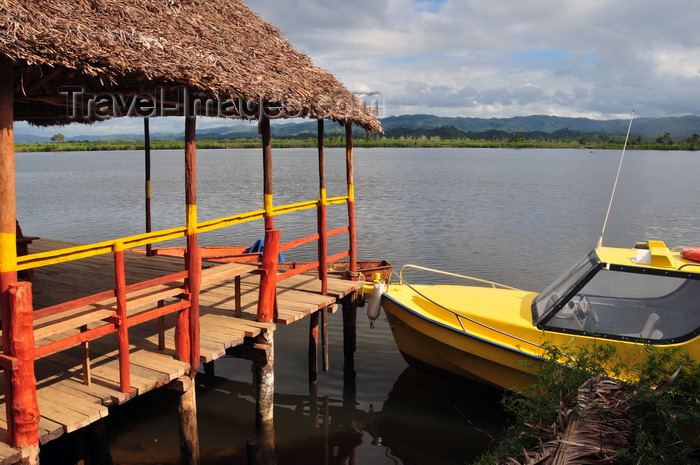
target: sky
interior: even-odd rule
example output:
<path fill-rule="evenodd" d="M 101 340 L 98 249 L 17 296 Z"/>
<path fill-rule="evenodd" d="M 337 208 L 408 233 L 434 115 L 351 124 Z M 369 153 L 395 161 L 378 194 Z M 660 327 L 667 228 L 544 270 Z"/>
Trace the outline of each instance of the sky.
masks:
<path fill-rule="evenodd" d="M 351 92 L 369 96 L 380 105 L 380 117 L 417 113 L 485 118 L 536 115 L 547 115 L 604 119 L 627 118 L 634 109 L 637 118 L 700 114 L 700 11 L 692 0 L 400 0 L 245 0 L 264 20 L 279 28 L 297 49 L 310 56 L 316 65 L 336 76 Z M 87 132 L 121 132 L 131 127 L 141 130 L 142 122 L 125 118 L 94 126 Z M 183 125 L 171 118 L 151 123 L 153 132 Z M 197 127 L 222 125 L 220 121 L 205 121 Z M 63 133 L 70 136 L 73 130 L 67 126 Z"/>

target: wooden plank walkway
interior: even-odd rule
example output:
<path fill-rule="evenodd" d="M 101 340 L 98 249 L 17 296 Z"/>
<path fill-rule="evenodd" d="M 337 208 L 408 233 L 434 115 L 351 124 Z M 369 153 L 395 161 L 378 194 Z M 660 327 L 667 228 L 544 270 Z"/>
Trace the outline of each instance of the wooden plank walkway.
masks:
<path fill-rule="evenodd" d="M 91 385 L 83 385 L 81 347 L 73 347 L 37 360 L 35 366 L 40 414 L 40 445 L 107 416 L 110 408 L 141 394 L 163 386 L 187 372 L 189 365 L 175 359 L 174 336 L 175 314 L 165 316 L 165 349 L 158 349 L 158 323 L 152 321 L 129 327 L 131 382 L 132 393 L 120 393 L 116 333 L 90 342 Z M 229 273 L 222 281 L 216 280 L 204 284 L 200 296 L 200 360 L 205 363 L 224 356 L 227 348 L 241 345 L 246 337 L 254 337 L 263 332 L 274 331 L 277 324 L 290 324 L 325 307 L 334 312 L 337 300 L 361 287 L 361 283 L 337 278 L 328 278 L 328 295 L 321 295 L 321 283 L 314 274 L 302 274 L 286 280 L 278 285 L 278 314 L 274 324 L 255 321 L 260 277 L 249 273 L 258 267 L 250 264 L 239 264 L 236 274 L 241 274 L 241 317 L 234 317 L 235 301 L 234 276 Z M 33 281 L 34 309 L 38 309 L 114 288 L 114 268 L 111 253 L 36 269 Z M 128 284 L 178 272 L 184 269 L 184 259 L 161 256 L 147 257 L 143 254 L 126 251 L 125 258 Z M 0 465 L 18 462 L 19 452 L 5 444 L 7 428 L 3 388 L 0 384 Z M 34 242 L 29 250 L 33 253 L 73 246 L 64 242 L 41 239 Z M 56 335 L 50 335 L 36 345 L 53 339 Z M 210 276 L 216 277 L 216 269 L 211 269 Z M 220 265 L 205 263 L 207 267 Z"/>

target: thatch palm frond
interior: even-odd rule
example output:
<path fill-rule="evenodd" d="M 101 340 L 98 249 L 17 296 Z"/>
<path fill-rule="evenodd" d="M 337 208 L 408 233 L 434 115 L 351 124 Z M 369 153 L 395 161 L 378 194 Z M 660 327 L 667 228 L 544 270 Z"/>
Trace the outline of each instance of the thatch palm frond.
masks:
<path fill-rule="evenodd" d="M 88 96 L 118 96 L 122 104 L 118 112 L 105 103 L 83 119 L 90 120 L 123 115 L 131 103 L 126 96 L 146 96 L 147 111 L 156 106 L 150 115 L 185 114 L 189 96 L 217 102 L 229 102 L 223 116 L 255 118 L 260 114 L 259 104 L 286 108 L 283 113 L 271 111 L 273 117 L 296 117 L 327 118 L 341 123 L 352 122 L 372 131 L 380 131 L 381 127 L 374 114 L 344 87 L 333 75 L 316 67 L 308 57 L 294 48 L 278 29 L 265 22 L 239 0 L 0 0 L 0 57 L 11 63 L 15 78 L 15 119 L 42 124 L 58 124 L 70 122 L 69 107 L 75 103 L 75 93 L 83 88 Z M 82 96 L 77 105 L 89 105 Z M 189 95 L 181 97 L 183 87 Z"/>
<path fill-rule="evenodd" d="M 596 463 L 609 463 L 615 459 L 618 451 L 626 445 L 632 424 L 627 414 L 629 409 L 629 393 L 615 381 L 598 375 L 586 381 L 578 390 L 578 405 L 576 410 L 561 406 L 562 416 L 553 430 L 553 437 L 545 438 L 538 448 L 530 451 L 524 451 L 524 459 L 522 465 L 584 465 Z M 510 458 L 508 464 L 521 465 L 517 460 Z"/>

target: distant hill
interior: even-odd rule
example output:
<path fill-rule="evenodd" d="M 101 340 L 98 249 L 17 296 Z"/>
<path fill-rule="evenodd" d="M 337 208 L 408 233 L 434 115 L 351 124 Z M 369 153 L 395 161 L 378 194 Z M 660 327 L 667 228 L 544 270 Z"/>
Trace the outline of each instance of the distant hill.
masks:
<path fill-rule="evenodd" d="M 442 117 L 424 114 L 386 117 L 381 120 L 386 136 L 392 137 L 439 134 L 444 137 L 455 137 L 489 138 L 493 135 L 524 133 L 539 137 L 555 133 L 559 134 L 580 135 L 624 136 L 630 121 L 625 119 L 609 120 L 597 120 L 585 118 L 574 118 L 540 115 L 498 118 Z M 632 136 L 652 141 L 667 132 L 675 139 L 682 139 L 700 133 L 700 116 L 687 116 L 656 118 L 638 118 L 633 121 Z M 213 128 L 197 129 L 197 139 L 219 139 L 258 138 L 257 125 L 236 123 Z M 317 121 L 303 121 L 301 122 L 273 122 L 272 135 L 276 138 L 316 138 Z M 113 135 L 83 135 L 67 138 L 68 141 L 143 141 L 143 134 L 115 134 Z M 41 143 L 50 142 L 50 137 L 21 134 L 15 134 L 15 143 Z M 151 133 L 151 140 L 184 140 L 184 135 L 181 131 L 172 133 Z M 343 134 L 339 124 L 326 123 L 326 134 L 330 136 Z M 357 130 L 358 135 L 363 134 L 362 130 Z"/>
<path fill-rule="evenodd" d="M 567 130 L 579 133 L 596 133 L 608 135 L 625 135 L 629 124 L 629 120 L 596 120 L 584 118 L 573 118 L 538 115 L 521 117 L 497 118 L 441 117 L 431 115 L 402 115 L 382 119 L 382 124 L 385 131 L 398 128 L 415 129 L 436 129 L 442 127 L 452 127 L 461 131 L 479 133 L 489 131 L 500 131 L 508 133 L 532 132 L 551 133 L 562 130 Z M 632 130 L 633 135 L 642 137 L 646 140 L 653 140 L 667 132 L 674 138 L 684 138 L 700 132 L 700 117 L 689 115 L 688 116 L 657 118 L 638 118 L 633 121 Z"/>

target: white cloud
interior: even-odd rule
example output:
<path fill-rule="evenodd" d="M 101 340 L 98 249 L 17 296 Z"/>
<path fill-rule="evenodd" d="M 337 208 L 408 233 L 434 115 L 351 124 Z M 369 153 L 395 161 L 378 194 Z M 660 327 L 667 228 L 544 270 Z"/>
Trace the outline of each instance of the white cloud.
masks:
<path fill-rule="evenodd" d="M 536 0 L 525 2 L 518 0 L 352 0 L 247 0 L 247 4 L 267 21 L 280 28 L 296 48 L 309 55 L 318 66 L 333 73 L 353 92 L 380 92 L 384 116 L 406 113 L 492 117 L 540 114 L 602 118 L 627 117 L 633 108 L 639 116 L 697 114 L 700 97 L 700 30 L 693 7 L 685 0 L 636 0 L 588 0 L 584 1 Z M 141 131 L 142 121 L 125 118 L 98 125 L 65 128 L 62 132 L 73 135 Z M 177 119 L 153 120 L 152 131 L 178 131 L 183 127 Z M 221 121 L 200 121 L 197 126 L 220 125 Z"/>
<path fill-rule="evenodd" d="M 632 108 L 644 108 L 645 116 L 697 113 L 692 104 L 700 93 L 700 33 L 690 6 L 682 0 L 658 1 L 594 0 L 583 2 L 501 0 L 497 2 L 470 0 L 447 0 L 443 2 L 388 0 L 349 2 L 337 0 L 314 1 L 288 0 L 282 4 L 275 0 L 251 0 L 247 3 L 266 20 L 282 28 L 295 46 L 311 56 L 318 65 L 336 75 L 351 89 L 371 89 L 383 93 L 386 114 L 427 112 L 449 115 L 507 116 L 550 112 L 562 115 L 608 117 L 628 115 Z"/>

